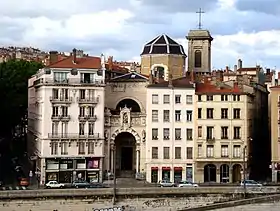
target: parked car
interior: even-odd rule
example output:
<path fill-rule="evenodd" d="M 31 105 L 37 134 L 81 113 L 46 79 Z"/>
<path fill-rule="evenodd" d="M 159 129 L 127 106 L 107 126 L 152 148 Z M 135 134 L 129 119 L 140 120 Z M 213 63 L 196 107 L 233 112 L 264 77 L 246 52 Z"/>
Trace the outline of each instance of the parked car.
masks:
<path fill-rule="evenodd" d="M 159 186 L 162 187 L 174 187 L 175 185 L 175 184 L 168 180 L 161 180 L 163 181 L 159 181 Z"/>
<path fill-rule="evenodd" d="M 242 186 L 244 186 L 244 182 L 245 182 L 245 186 L 248 187 L 262 187 L 263 185 L 253 180 L 247 180 L 243 181 L 239 184 Z"/>
<path fill-rule="evenodd" d="M 178 182 L 180 183 L 176 186 L 181 187 L 198 187 L 198 184 L 190 182 L 191 181 L 180 181 L 182 182 Z"/>
<path fill-rule="evenodd" d="M 71 186 L 74 188 L 88 188 L 92 185 L 86 181 L 82 180 L 75 180 L 77 181 L 73 181 Z"/>
<path fill-rule="evenodd" d="M 27 178 L 21 178 L 19 184 L 20 182 L 20 186 L 24 186 L 25 187 L 29 186 L 29 182 Z"/>
<path fill-rule="evenodd" d="M 52 188 L 52 189 L 59 188 L 64 188 L 65 185 L 61 183 L 59 183 L 56 181 L 48 181 L 50 182 L 46 183 L 45 187 L 49 189 Z"/>

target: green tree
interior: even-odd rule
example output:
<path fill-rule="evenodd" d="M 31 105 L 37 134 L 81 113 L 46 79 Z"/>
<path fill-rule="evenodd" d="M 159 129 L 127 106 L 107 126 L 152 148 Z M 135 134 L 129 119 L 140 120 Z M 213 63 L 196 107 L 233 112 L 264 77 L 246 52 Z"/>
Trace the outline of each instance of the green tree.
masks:
<path fill-rule="evenodd" d="M 44 66 L 40 63 L 32 61 L 31 62 L 23 60 L 11 60 L 7 62 L 0 63 L 0 138 L 10 137 L 13 129 L 23 120 L 27 113 L 28 101 L 28 79 Z"/>

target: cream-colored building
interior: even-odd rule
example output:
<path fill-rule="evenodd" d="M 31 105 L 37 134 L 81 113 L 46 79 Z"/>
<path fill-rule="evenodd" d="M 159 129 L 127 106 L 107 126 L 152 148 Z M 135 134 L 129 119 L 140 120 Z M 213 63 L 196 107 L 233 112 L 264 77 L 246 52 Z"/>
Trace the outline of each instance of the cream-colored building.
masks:
<path fill-rule="evenodd" d="M 105 91 L 105 78 L 104 57 L 94 57 L 79 55 L 74 48 L 73 55 L 63 60 L 57 61 L 58 56 L 57 52 L 51 52 L 51 64 L 45 68 L 41 69 L 29 80 L 28 95 L 28 146 L 29 156 L 33 163 L 33 173 L 38 173 L 41 185 L 51 180 L 55 180 L 65 183 L 70 183 L 77 178 L 82 178 L 90 182 L 95 182 L 102 181 L 103 171 L 104 145 L 104 113 Z"/>
<path fill-rule="evenodd" d="M 246 92 L 242 87 L 235 84 L 232 87 L 221 83 L 213 83 L 206 81 L 203 83 L 198 83 L 196 87 L 196 95 L 195 99 L 197 110 L 195 118 L 196 120 L 195 125 L 196 131 L 194 140 L 195 142 L 195 161 L 196 165 L 194 178 L 196 182 L 221 182 L 225 183 L 232 182 L 239 182 L 242 178 L 242 172 L 244 160 L 247 164 L 248 156 L 250 153 L 250 147 L 248 143 L 251 139 L 252 131 L 251 132 L 252 119 L 253 97 L 250 93 Z M 249 170 L 246 165 L 245 168 L 249 174 Z M 244 158 L 243 152 L 245 152 L 245 156 Z"/>
<path fill-rule="evenodd" d="M 117 177 L 130 177 L 134 178 L 135 176 L 145 178 L 145 173 L 146 169 L 145 165 L 146 125 L 146 87 L 148 83 L 148 78 L 136 72 L 131 72 L 126 74 L 116 77 L 108 81 L 106 85 L 105 114 L 105 132 L 106 136 L 105 155 L 105 169 L 108 171 L 113 172 L 115 167 Z M 114 152 L 116 152 L 115 159 L 114 158 Z"/>
<path fill-rule="evenodd" d="M 271 92 L 270 93 L 270 102 L 271 108 L 270 106 L 271 116 L 271 157 L 272 177 L 272 181 L 275 182 L 279 182 L 280 180 L 280 86 L 273 86 L 275 87 L 270 87 Z"/>
<path fill-rule="evenodd" d="M 194 128 L 195 117 L 194 113 L 195 109 L 195 84 L 188 79 L 185 77 L 154 84 L 147 85 L 147 108 L 146 132 L 146 181 L 154 183 L 165 179 L 174 182 L 185 180 L 193 182 L 194 165 L 193 156 L 194 142 L 193 138 L 195 133 Z"/>

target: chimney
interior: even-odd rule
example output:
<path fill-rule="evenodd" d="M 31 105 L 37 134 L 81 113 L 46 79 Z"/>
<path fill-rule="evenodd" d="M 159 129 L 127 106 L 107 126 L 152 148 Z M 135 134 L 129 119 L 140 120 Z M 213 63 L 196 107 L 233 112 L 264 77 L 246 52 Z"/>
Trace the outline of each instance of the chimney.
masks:
<path fill-rule="evenodd" d="M 106 72 L 105 62 L 105 58 L 104 54 L 101 54 L 101 64 L 102 74 L 103 80 L 105 80 Z"/>
<path fill-rule="evenodd" d="M 76 64 L 77 62 L 77 51 L 74 47 L 73 52 L 73 63 Z"/>
<path fill-rule="evenodd" d="M 238 59 L 238 69 L 242 68 L 242 60 L 240 59 Z"/>
<path fill-rule="evenodd" d="M 266 74 L 269 75 L 270 75 L 270 71 L 271 73 L 270 68 L 267 68 L 266 70 Z"/>
<path fill-rule="evenodd" d="M 49 63 L 50 65 L 53 64 L 58 61 L 58 52 L 56 51 L 51 51 L 49 52 L 50 56 Z"/>
<path fill-rule="evenodd" d="M 237 72 L 237 65 L 234 65 L 234 72 Z"/>
<path fill-rule="evenodd" d="M 171 87 L 169 88 L 173 87 L 172 81 L 173 77 L 172 79 L 172 75 L 173 74 L 169 73 L 168 82 L 169 82 L 168 87 Z"/>
<path fill-rule="evenodd" d="M 226 73 L 229 73 L 229 66 L 226 66 Z"/>
<path fill-rule="evenodd" d="M 109 56 L 108 59 L 108 69 L 111 70 L 113 69 L 113 56 Z"/>

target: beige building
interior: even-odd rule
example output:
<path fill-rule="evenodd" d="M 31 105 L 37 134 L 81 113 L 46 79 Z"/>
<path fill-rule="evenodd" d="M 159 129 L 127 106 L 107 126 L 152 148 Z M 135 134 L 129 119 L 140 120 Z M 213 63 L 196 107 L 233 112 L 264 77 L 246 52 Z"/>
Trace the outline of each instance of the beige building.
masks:
<path fill-rule="evenodd" d="M 173 182 L 178 182 L 182 180 L 187 180 L 193 182 L 194 166 L 193 154 L 194 142 L 194 124 L 195 120 L 194 116 L 195 106 L 195 84 L 185 77 L 176 79 L 148 85 L 147 90 L 147 112 L 146 129 L 147 133 L 146 140 L 146 180 L 149 182 L 156 183 L 161 180 L 169 180 Z"/>
<path fill-rule="evenodd" d="M 273 86 L 275 87 L 270 87 L 271 92 L 270 93 L 271 113 L 271 157 L 272 177 L 272 181 L 275 182 L 279 182 L 280 180 L 280 129 L 280 86 Z"/>
<path fill-rule="evenodd" d="M 196 87 L 196 97 L 195 99 L 197 112 L 195 117 L 196 121 L 195 125 L 196 129 L 195 139 L 195 161 L 196 165 L 194 178 L 196 182 L 220 182 L 224 183 L 233 182 L 239 182 L 242 178 L 242 172 L 244 160 L 247 164 L 248 156 L 251 150 L 248 143 L 251 139 L 252 131 L 252 121 L 253 95 L 246 91 L 236 83 L 232 86 L 226 85 L 222 83 L 211 82 L 206 81 L 203 83 L 198 83 Z M 249 169 L 245 165 L 245 168 L 249 173 Z"/>

